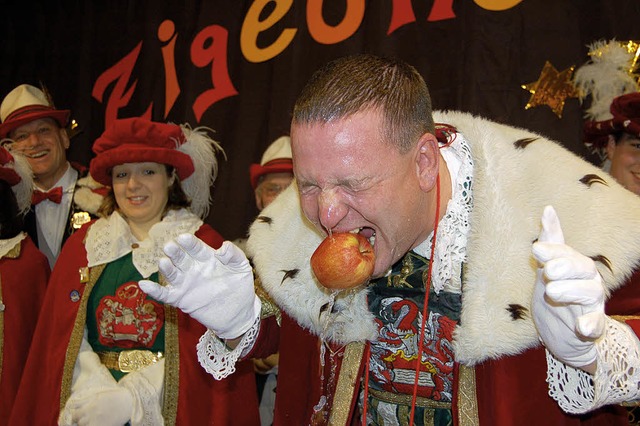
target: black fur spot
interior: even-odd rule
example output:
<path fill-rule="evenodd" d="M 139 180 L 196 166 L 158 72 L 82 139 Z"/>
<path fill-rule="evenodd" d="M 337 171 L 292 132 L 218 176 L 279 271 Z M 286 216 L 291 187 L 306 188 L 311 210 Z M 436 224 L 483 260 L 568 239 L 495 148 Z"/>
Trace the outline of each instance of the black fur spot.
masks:
<path fill-rule="evenodd" d="M 284 274 L 281 284 L 287 279 L 290 278 L 295 278 L 299 272 L 299 269 L 293 269 L 291 270 L 282 270 L 280 271 L 285 273 Z"/>
<path fill-rule="evenodd" d="M 599 262 L 605 266 L 612 273 L 613 273 L 612 266 L 610 261 L 606 256 L 602 255 L 597 255 L 589 257 L 595 262 Z"/>
<path fill-rule="evenodd" d="M 319 317 L 321 316 L 323 312 L 327 311 L 327 310 L 329 307 L 329 303 L 326 303 L 322 305 L 319 312 Z"/>
<path fill-rule="evenodd" d="M 274 223 L 273 222 L 272 218 L 265 216 L 259 216 L 258 215 L 257 220 L 263 223 L 270 224 Z"/>
<path fill-rule="evenodd" d="M 588 174 L 579 180 L 579 181 L 589 187 L 590 187 L 595 183 L 599 183 L 603 185 L 608 186 L 606 180 L 599 176 L 595 174 Z"/>
<path fill-rule="evenodd" d="M 524 319 L 525 314 L 527 311 L 527 309 L 521 305 L 515 304 L 510 304 L 508 308 L 507 309 L 510 313 L 513 320 L 519 320 Z"/>
<path fill-rule="evenodd" d="M 526 148 L 529 144 L 537 140 L 539 138 L 535 137 L 531 137 L 533 138 L 526 138 L 520 139 L 514 142 L 514 145 L 516 149 L 522 149 Z"/>

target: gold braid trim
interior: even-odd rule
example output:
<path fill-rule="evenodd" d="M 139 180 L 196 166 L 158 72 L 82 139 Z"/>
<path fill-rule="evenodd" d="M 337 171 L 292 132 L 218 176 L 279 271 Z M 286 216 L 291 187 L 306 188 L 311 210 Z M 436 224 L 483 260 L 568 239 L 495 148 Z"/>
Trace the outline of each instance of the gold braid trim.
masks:
<path fill-rule="evenodd" d="M 60 399 L 60 412 L 62 412 L 67 401 L 70 398 L 73 373 L 74 367 L 77 359 L 83 336 L 86 323 L 87 308 L 88 300 L 92 290 L 106 266 L 106 264 L 102 264 L 89 269 L 89 280 L 84 286 L 78 308 L 77 313 L 66 354 L 63 370 Z"/>
<path fill-rule="evenodd" d="M 640 320 L 640 316 L 636 315 L 611 315 L 610 317 L 615 320 L 621 322 L 625 322 L 628 320 Z"/>
<path fill-rule="evenodd" d="M 476 385 L 475 368 L 459 364 L 458 378 L 459 382 L 458 391 L 458 408 L 459 426 L 475 426 L 479 425 L 478 405 L 476 395 Z"/>
<path fill-rule="evenodd" d="M 261 319 L 264 319 L 275 315 L 278 326 L 282 325 L 281 324 L 281 320 L 282 316 L 280 310 L 276 304 L 269 295 L 262 285 L 260 280 L 257 276 L 254 282 L 254 286 L 256 294 L 260 299 L 262 303 L 261 312 Z"/>
<path fill-rule="evenodd" d="M 364 342 L 353 342 L 346 345 L 333 400 L 328 425 L 333 426 L 342 426 L 347 424 L 349 414 L 353 397 L 355 392 L 355 387 L 358 381 L 358 372 L 361 364 L 365 346 Z"/>
<path fill-rule="evenodd" d="M 179 346 L 178 323 L 178 316 L 177 309 L 168 305 L 164 305 L 165 313 L 165 360 L 164 383 L 163 412 L 164 424 L 168 426 L 175 425 L 177 415 L 179 391 L 179 371 L 180 365 Z M 164 276 L 160 276 L 160 285 L 166 286 L 167 282 Z"/>
<path fill-rule="evenodd" d="M 10 249 L 4 257 L 8 258 L 15 259 L 19 257 L 21 252 L 21 242 L 23 241 L 19 241 L 12 249 Z"/>
<path fill-rule="evenodd" d="M 4 313 L 5 307 L 3 302 L 3 298 L 1 280 L 1 275 L 0 278 L 0 379 L 2 376 L 3 364 L 4 342 Z M 11 249 L 7 253 L 7 254 L 3 257 L 13 259 L 20 257 L 21 247 L 21 240 Z"/>

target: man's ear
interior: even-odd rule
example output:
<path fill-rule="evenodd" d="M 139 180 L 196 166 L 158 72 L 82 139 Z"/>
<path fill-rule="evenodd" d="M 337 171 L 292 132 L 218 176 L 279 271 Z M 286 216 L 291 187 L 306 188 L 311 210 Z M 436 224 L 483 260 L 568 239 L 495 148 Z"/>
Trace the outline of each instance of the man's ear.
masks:
<path fill-rule="evenodd" d="M 263 208 L 263 203 L 261 195 L 261 190 L 260 192 L 257 188 L 254 192 L 255 193 L 255 197 L 256 205 L 259 211 L 261 211 Z"/>
<path fill-rule="evenodd" d="M 606 146 L 606 150 L 607 158 L 612 161 L 616 147 L 616 143 L 615 139 L 613 135 L 608 135 L 607 145 Z"/>
<path fill-rule="evenodd" d="M 60 137 L 61 137 L 64 149 L 67 150 L 70 146 L 70 139 L 66 129 L 61 127 L 59 130 Z"/>
<path fill-rule="evenodd" d="M 432 190 L 436 182 L 439 170 L 439 164 L 440 156 L 438 142 L 434 134 L 426 133 L 422 135 L 417 144 L 415 153 L 416 165 L 416 171 L 420 187 L 423 191 L 428 192 Z"/>

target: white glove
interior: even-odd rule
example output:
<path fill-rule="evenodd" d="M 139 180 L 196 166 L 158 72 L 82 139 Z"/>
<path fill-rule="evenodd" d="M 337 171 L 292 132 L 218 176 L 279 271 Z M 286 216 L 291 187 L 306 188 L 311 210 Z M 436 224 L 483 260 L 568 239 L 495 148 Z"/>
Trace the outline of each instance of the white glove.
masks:
<path fill-rule="evenodd" d="M 79 426 L 121 426 L 125 424 L 130 420 L 133 408 L 133 396 L 131 392 L 124 387 L 117 386 L 112 388 L 100 391 L 96 393 L 77 400 L 69 407 L 72 414 L 72 419 Z"/>
<path fill-rule="evenodd" d="M 229 241 L 225 241 L 219 249 L 213 249 L 192 234 L 182 234 L 164 246 L 165 257 L 159 259 L 159 270 L 166 278 L 169 284 L 163 287 L 151 281 L 143 280 L 139 282 L 140 288 L 155 299 L 176 307 L 188 314 L 212 331 L 221 339 L 233 339 L 239 337 L 249 330 L 260 314 L 261 302 L 255 293 L 252 269 L 244 253 Z"/>
<path fill-rule="evenodd" d="M 596 360 L 595 340 L 604 333 L 605 320 L 604 307 L 604 292 L 601 277 L 593 261 L 565 244 L 559 220 L 555 211 L 551 206 L 546 206 L 542 216 L 542 229 L 538 241 L 533 244 L 533 254 L 542 266 L 538 271 L 532 306 L 534 320 L 543 343 L 556 358 L 566 364 L 577 368 L 587 366 Z"/>

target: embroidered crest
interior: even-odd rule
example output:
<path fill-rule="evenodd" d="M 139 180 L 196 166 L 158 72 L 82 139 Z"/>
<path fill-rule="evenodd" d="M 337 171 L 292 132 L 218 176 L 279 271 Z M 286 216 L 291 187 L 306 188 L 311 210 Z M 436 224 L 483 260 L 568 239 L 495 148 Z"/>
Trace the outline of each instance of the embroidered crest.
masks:
<path fill-rule="evenodd" d="M 101 299 L 96 312 L 96 318 L 100 343 L 106 346 L 118 346 L 122 348 L 145 347 L 151 348 L 164 322 L 164 310 L 159 303 L 147 298 L 146 294 L 141 290 L 136 282 L 131 281 L 124 284 L 117 289 L 114 296 L 106 296 Z"/>

